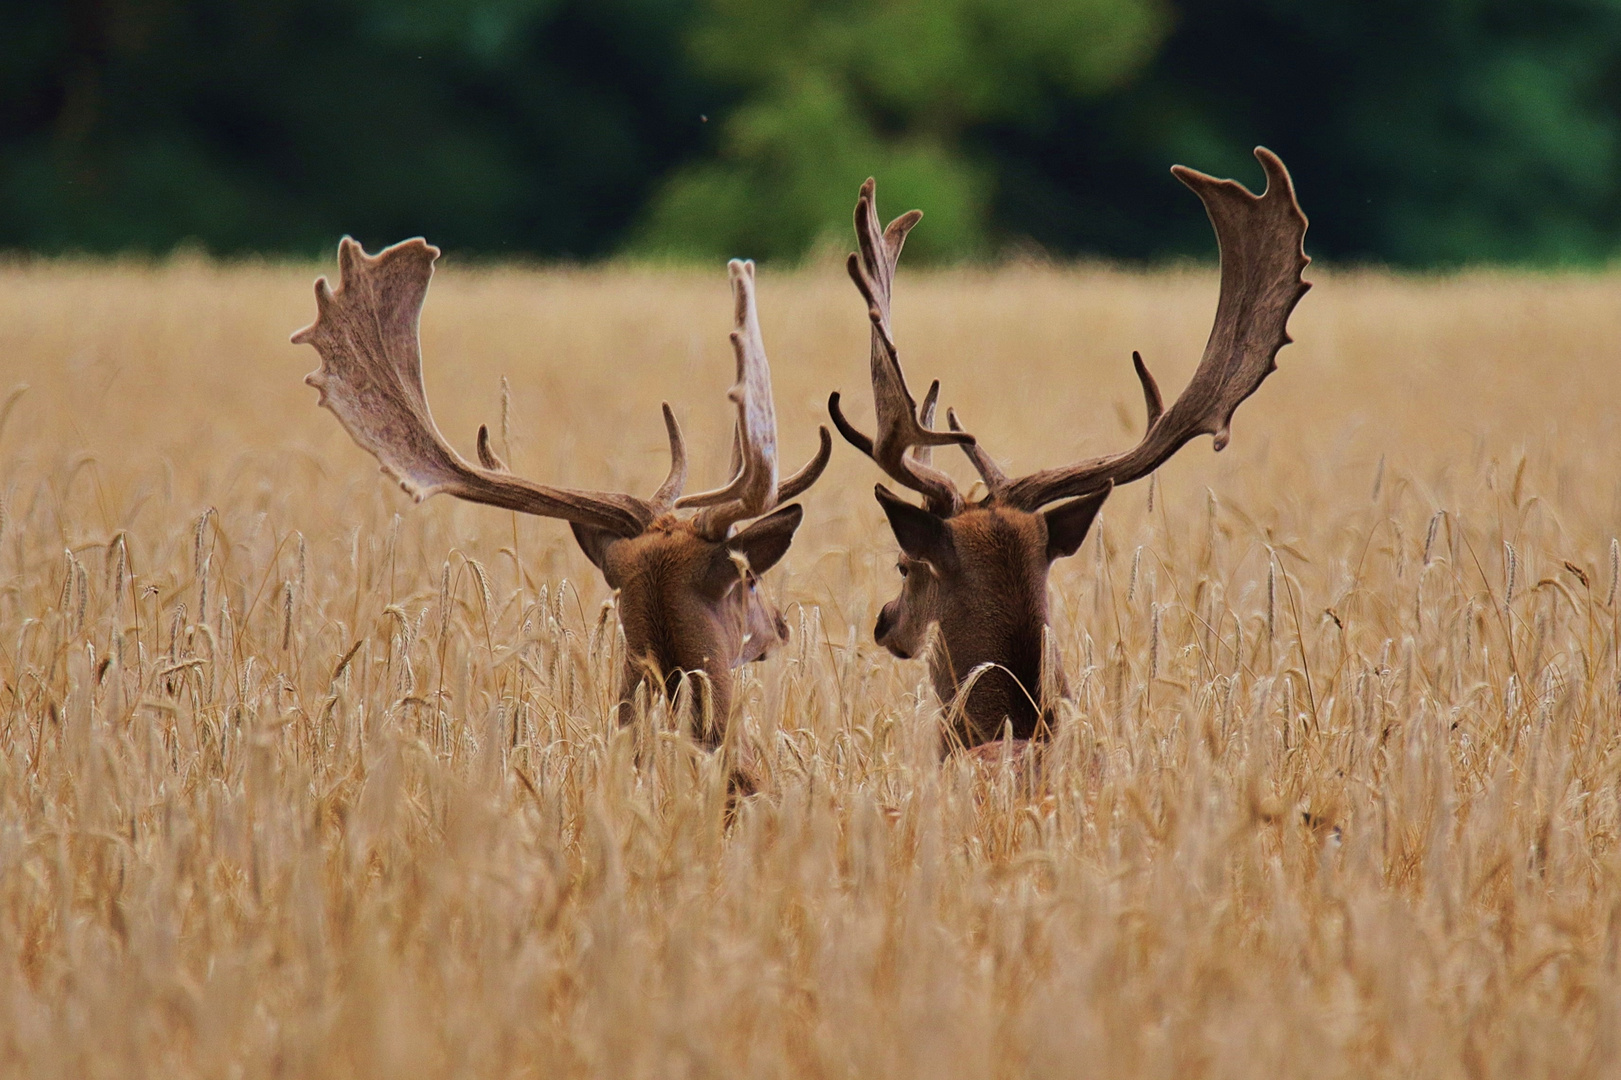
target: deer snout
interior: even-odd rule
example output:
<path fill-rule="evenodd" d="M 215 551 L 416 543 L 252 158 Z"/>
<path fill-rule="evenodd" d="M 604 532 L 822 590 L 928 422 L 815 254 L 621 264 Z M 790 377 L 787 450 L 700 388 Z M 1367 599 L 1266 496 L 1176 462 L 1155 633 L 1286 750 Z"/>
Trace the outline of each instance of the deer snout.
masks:
<path fill-rule="evenodd" d="M 899 659 L 910 659 L 910 653 L 890 640 L 892 633 L 895 628 L 896 618 L 889 605 L 885 605 L 880 611 L 874 629 L 874 640 Z"/>

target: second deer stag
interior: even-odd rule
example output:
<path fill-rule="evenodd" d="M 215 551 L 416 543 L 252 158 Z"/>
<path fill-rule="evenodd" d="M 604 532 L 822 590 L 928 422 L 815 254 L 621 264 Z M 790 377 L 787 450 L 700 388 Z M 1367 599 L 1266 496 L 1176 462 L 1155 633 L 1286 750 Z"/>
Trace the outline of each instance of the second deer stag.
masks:
<path fill-rule="evenodd" d="M 906 235 L 923 215 L 913 210 L 880 229 L 870 178 L 862 188 L 854 216 L 859 250 L 849 256 L 848 271 L 866 302 L 872 328 L 870 365 L 877 420 L 875 438 L 856 430 L 843 414 L 837 392 L 829 400 L 830 413 L 841 434 L 900 485 L 923 496 L 920 508 L 878 484 L 875 492 L 900 547 L 901 594 L 882 608 L 874 630 L 877 642 L 903 659 L 924 650 L 937 626 L 929 659 L 934 690 L 959 719 L 953 733 L 967 747 L 982 745 L 1006 731 L 1019 740 L 1039 736 L 1050 719 L 1053 693 L 1064 694 L 1062 672 L 1045 670 L 1048 572 L 1055 559 L 1076 553 L 1112 488 L 1146 477 L 1197 435 L 1211 434 L 1216 451 L 1226 447 L 1232 414 L 1274 369 L 1276 354 L 1288 342 L 1287 319 L 1309 286 L 1300 276 L 1309 262 L 1302 249 L 1307 224 L 1283 163 L 1266 148 L 1255 149 L 1269 184 L 1259 197 L 1237 184 L 1178 166 L 1171 171 L 1202 200 L 1217 235 L 1221 261 L 1220 294 L 1214 324 L 1201 360 L 1185 390 L 1168 410 L 1139 354 L 1132 354 L 1147 406 L 1147 430 L 1140 443 L 1127 451 L 1010 479 L 948 410 L 949 431 L 932 430 L 939 383 L 932 384 L 920 409 L 904 381 L 889 315 L 893 278 Z M 950 476 L 932 466 L 930 448 L 952 444 L 962 447 L 987 488 L 983 498 L 968 502 Z"/>
<path fill-rule="evenodd" d="M 517 477 L 493 454 L 485 427 L 478 430 L 478 466 L 463 459 L 443 438 L 431 417 L 423 382 L 418 332 L 419 317 L 439 251 L 418 237 L 368 257 L 356 242 L 346 237 L 339 246 L 340 285 L 334 292 L 323 277 L 315 283 L 318 319 L 291 339 L 314 346 L 323 362 L 306 380 L 356 441 L 418 501 L 439 493 L 519 512 L 567 520 L 585 553 L 617 592 L 626 648 L 619 718 L 628 721 L 636 690 L 652 675 L 671 694 L 685 675 L 700 675 L 699 713 L 717 721 L 703 733 L 712 742 L 731 712 L 733 668 L 763 658 L 788 638 L 781 615 L 757 588 L 756 580 L 786 554 L 803 513 L 799 505 L 780 505 L 807 490 L 821 474 L 830 456 L 831 437 L 822 427 L 820 449 L 801 471 L 779 482 L 775 418 L 770 375 L 756 308 L 754 263 L 733 260 L 729 265 L 735 312 L 736 382 L 727 395 L 736 406 L 732 481 L 710 492 L 682 497 L 687 470 L 683 436 L 668 403 L 663 408 L 672 461 L 668 477 L 651 497 L 548 487 Z"/>

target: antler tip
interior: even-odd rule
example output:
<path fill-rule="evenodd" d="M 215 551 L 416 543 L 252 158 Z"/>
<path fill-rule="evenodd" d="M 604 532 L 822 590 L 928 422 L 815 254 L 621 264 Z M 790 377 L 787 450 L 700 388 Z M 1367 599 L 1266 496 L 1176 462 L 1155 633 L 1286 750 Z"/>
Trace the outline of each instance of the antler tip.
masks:
<path fill-rule="evenodd" d="M 1171 166 L 1170 172 L 1175 178 L 1205 201 L 1209 193 L 1221 189 L 1237 189 L 1252 198 L 1256 198 L 1243 185 L 1234 180 L 1221 178 L 1184 165 L 1176 164 Z"/>
<path fill-rule="evenodd" d="M 354 275 L 358 273 L 366 257 L 363 247 L 349 235 L 345 235 L 339 241 L 338 256 L 341 282 L 346 282 Z"/>
<path fill-rule="evenodd" d="M 1256 146 L 1253 152 L 1267 178 L 1267 186 L 1262 198 L 1276 193 L 1292 203 L 1296 202 L 1294 192 L 1292 177 L 1279 156 L 1264 146 Z"/>
<path fill-rule="evenodd" d="M 318 314 L 326 309 L 333 298 L 333 292 L 327 278 L 323 275 L 317 279 L 313 286 L 318 308 Z M 315 329 L 313 324 L 300 333 L 310 332 Z"/>
<path fill-rule="evenodd" d="M 429 268 L 442 254 L 441 249 L 429 243 L 421 236 L 413 237 L 384 248 L 375 255 L 367 255 L 362 244 L 351 236 L 346 235 L 340 239 L 338 253 L 341 283 L 346 282 L 353 276 L 364 273 L 366 268 L 375 268 L 391 259 L 404 255 L 422 257 Z M 317 293 L 319 299 L 322 288 L 318 282 Z"/>
<path fill-rule="evenodd" d="M 480 424 L 477 435 L 477 455 L 482 466 L 487 469 L 499 472 L 509 471 L 507 465 L 494 451 L 490 443 L 490 438 L 487 425 Z"/>
<path fill-rule="evenodd" d="M 1148 426 L 1152 427 L 1164 412 L 1163 399 L 1156 381 L 1143 360 L 1139 351 L 1134 350 L 1132 354 L 1133 365 L 1144 395 Z"/>
<path fill-rule="evenodd" d="M 877 302 L 872 280 L 868 276 L 864 263 L 863 253 L 857 252 L 852 252 L 847 256 L 846 265 L 847 273 L 863 297 L 867 300 L 870 307 L 875 306 Z"/>

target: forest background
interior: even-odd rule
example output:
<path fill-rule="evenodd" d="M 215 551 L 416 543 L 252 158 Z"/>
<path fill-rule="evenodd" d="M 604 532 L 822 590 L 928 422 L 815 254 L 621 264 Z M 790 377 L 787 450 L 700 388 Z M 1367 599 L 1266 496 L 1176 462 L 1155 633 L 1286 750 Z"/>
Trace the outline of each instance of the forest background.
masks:
<path fill-rule="evenodd" d="M 316 255 L 347 231 L 373 246 L 421 233 L 459 254 L 552 261 L 624 256 L 679 261 L 737 255 L 792 261 L 845 242 L 852 192 L 868 173 L 883 176 L 886 208 L 926 207 L 915 258 L 984 261 L 1023 255 L 1156 261 L 1208 252 L 1208 224 L 1165 169 L 1174 161 L 1260 183 L 1248 149 L 1260 142 L 1280 152 L 1309 198 L 1314 256 L 1421 269 L 1497 262 L 1536 266 L 1605 264 L 1621 247 L 1621 10 L 1613 0 L 1314 0 L 62 0 L 0 0 L 0 248 L 18 251 Z"/>

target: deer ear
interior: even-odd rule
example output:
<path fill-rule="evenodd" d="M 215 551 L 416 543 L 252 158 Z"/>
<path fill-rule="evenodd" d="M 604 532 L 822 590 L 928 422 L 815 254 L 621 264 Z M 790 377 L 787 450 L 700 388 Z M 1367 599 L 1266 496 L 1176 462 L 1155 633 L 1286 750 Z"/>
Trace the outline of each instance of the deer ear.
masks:
<path fill-rule="evenodd" d="M 571 522 L 571 530 L 584 553 L 597 568 L 607 575 L 606 557 L 608 549 L 613 542 L 622 538 L 618 534 L 591 526 Z"/>
<path fill-rule="evenodd" d="M 754 522 L 716 546 L 705 579 L 704 588 L 711 596 L 721 596 L 739 580 L 740 572 L 734 557 L 739 556 L 746 560 L 750 573 L 757 576 L 771 569 L 789 549 L 794 535 L 803 518 L 803 507 L 795 504 L 780 509 Z"/>
<path fill-rule="evenodd" d="M 1049 562 L 1076 554 L 1102 506 L 1112 491 L 1112 484 L 1107 484 L 1099 490 L 1042 512 L 1048 533 L 1047 556 Z"/>
<path fill-rule="evenodd" d="M 875 496 L 886 514 L 894 536 L 907 556 L 929 563 L 939 574 L 956 569 L 957 557 L 954 541 L 945 520 L 928 510 L 908 503 L 880 484 L 875 486 Z"/>
<path fill-rule="evenodd" d="M 751 572 L 759 576 L 772 568 L 789 549 L 794 535 L 803 518 L 803 509 L 799 504 L 794 504 L 782 508 L 756 521 L 725 541 L 725 549 L 743 555 L 748 561 Z"/>

